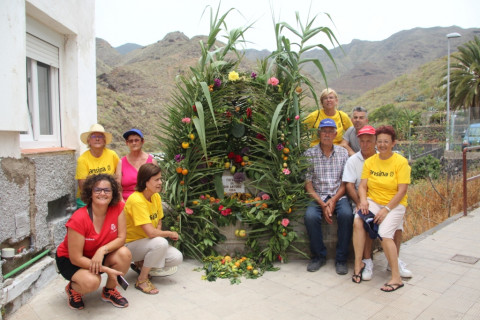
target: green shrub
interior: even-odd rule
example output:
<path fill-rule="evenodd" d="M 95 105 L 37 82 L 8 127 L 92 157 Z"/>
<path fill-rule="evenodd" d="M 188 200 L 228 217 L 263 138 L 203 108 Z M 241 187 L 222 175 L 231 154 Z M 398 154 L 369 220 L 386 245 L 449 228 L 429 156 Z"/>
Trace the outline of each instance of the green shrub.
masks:
<path fill-rule="evenodd" d="M 433 179 L 438 179 L 440 174 L 441 165 L 439 160 L 434 157 L 430 155 L 427 155 L 416 160 L 412 166 L 411 176 L 412 178 L 412 183 L 418 180 L 427 178 L 429 175 Z"/>

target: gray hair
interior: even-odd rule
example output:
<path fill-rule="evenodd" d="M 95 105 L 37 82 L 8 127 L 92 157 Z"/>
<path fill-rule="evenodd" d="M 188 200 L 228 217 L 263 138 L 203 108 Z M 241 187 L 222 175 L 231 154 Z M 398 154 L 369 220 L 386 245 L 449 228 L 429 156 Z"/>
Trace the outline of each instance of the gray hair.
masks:
<path fill-rule="evenodd" d="M 353 112 L 363 112 L 365 113 L 367 120 L 368 118 L 368 112 L 366 108 L 359 106 L 355 106 L 357 107 L 354 107 L 352 111 L 352 116 L 353 114 Z"/>

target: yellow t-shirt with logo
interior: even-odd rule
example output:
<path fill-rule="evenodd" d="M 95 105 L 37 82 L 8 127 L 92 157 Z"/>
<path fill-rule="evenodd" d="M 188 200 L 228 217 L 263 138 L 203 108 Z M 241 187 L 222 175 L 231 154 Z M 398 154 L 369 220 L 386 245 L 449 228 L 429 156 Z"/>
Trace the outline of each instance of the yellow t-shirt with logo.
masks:
<path fill-rule="evenodd" d="M 75 177 L 76 180 L 82 180 L 86 178 L 91 175 L 97 175 L 102 173 L 107 174 L 114 175 L 116 170 L 117 165 L 119 161 L 119 158 L 115 151 L 106 148 L 105 147 L 101 156 L 97 158 L 92 155 L 90 150 L 85 151 L 77 160 L 76 176 Z M 77 193 L 77 198 L 81 197 L 80 196 L 80 189 Z"/>
<path fill-rule="evenodd" d="M 327 116 L 324 111 L 324 109 L 320 109 L 310 113 L 304 121 L 308 129 L 316 128 L 315 129 L 312 140 L 310 144 L 311 147 L 317 145 L 320 141 L 317 131 L 320 123 L 322 119 L 329 118 L 334 120 L 337 126 L 337 134 L 334 140 L 334 144 L 339 144 L 343 141 L 343 136 L 347 129 L 353 126 L 353 124 L 349 116 L 345 112 L 336 110 L 335 116 Z"/>
<path fill-rule="evenodd" d="M 164 216 L 161 197 L 158 193 L 153 194 L 150 201 L 145 198 L 142 192 L 135 191 L 127 199 L 124 209 L 126 217 L 126 224 L 127 228 L 126 243 L 138 240 L 143 239 L 148 237 L 141 226 L 147 224 L 152 224 L 154 228 L 157 228 L 159 222 Z"/>
<path fill-rule="evenodd" d="M 392 156 L 386 160 L 379 159 L 379 154 L 376 154 L 365 160 L 362 173 L 361 179 L 368 179 L 367 184 L 367 196 L 380 205 L 387 205 L 389 201 L 393 198 L 398 191 L 398 184 L 410 184 L 410 180 L 411 168 L 405 158 L 397 153 L 394 152 Z M 407 205 L 407 194 L 402 199 L 400 203 L 406 207 Z"/>

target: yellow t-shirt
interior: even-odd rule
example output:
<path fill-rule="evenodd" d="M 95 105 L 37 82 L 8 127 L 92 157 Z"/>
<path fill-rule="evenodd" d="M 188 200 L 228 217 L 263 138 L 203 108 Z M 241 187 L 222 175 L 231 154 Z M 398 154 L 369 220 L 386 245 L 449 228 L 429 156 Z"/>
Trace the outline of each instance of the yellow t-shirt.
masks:
<path fill-rule="evenodd" d="M 335 116 L 327 116 L 324 111 L 324 109 L 320 109 L 310 113 L 304 121 L 308 129 L 314 128 L 317 129 L 322 119 L 329 118 L 334 120 L 337 126 L 337 134 L 334 140 L 334 144 L 340 144 L 343 139 L 343 135 L 348 128 L 354 126 L 349 116 L 345 112 L 336 110 Z M 320 140 L 316 131 L 313 136 L 312 140 L 310 144 L 311 147 L 317 145 L 320 141 Z"/>
<path fill-rule="evenodd" d="M 387 205 L 390 200 L 394 197 L 398 190 L 398 184 L 410 184 L 410 180 L 411 168 L 405 158 L 397 153 L 394 152 L 392 156 L 386 160 L 379 159 L 379 154 L 376 154 L 365 160 L 362 173 L 361 179 L 368 179 L 367 184 L 367 196 L 380 205 Z M 400 203 L 406 207 L 407 205 L 407 194 L 402 199 Z"/>
<path fill-rule="evenodd" d="M 157 228 L 159 222 L 164 216 L 161 197 L 158 193 L 153 194 L 150 202 L 145 198 L 142 192 L 135 191 L 127 199 L 124 209 L 126 217 L 127 232 L 126 239 L 126 243 L 146 238 L 148 237 L 141 226 L 147 224 L 152 224 L 154 228 Z"/>
<path fill-rule="evenodd" d="M 115 151 L 106 148 L 105 147 L 101 156 L 97 158 L 92 155 L 90 150 L 85 151 L 77 160 L 76 176 L 75 177 L 76 180 L 82 180 L 87 178 L 88 176 L 93 175 L 101 174 L 101 173 L 113 175 L 115 174 L 116 168 L 119 161 L 119 158 Z M 80 196 L 80 189 L 77 193 L 77 198 L 81 197 Z"/>

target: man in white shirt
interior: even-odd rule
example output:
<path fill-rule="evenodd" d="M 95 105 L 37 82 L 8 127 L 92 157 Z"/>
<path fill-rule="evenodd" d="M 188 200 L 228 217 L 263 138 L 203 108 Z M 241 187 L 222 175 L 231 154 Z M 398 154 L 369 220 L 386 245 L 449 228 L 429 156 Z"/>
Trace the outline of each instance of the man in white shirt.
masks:
<path fill-rule="evenodd" d="M 357 190 L 360 183 L 364 161 L 376 153 L 375 146 L 376 142 L 375 129 L 371 126 L 367 125 L 358 130 L 357 135 L 360 147 L 360 151 L 352 155 L 346 162 L 342 178 L 342 181 L 345 182 L 346 192 L 353 203 L 354 208 L 353 213 L 357 213 L 355 209 L 358 205 L 360 201 Z M 365 267 L 362 273 L 362 280 L 371 280 L 373 272 L 372 249 L 372 239 L 367 236 L 365 240 L 365 243 L 362 261 L 365 263 Z M 406 268 L 406 264 L 399 259 L 400 276 L 408 278 L 412 277 L 412 272 Z M 402 237 L 402 230 L 400 229 L 395 232 L 394 240 L 399 251 Z M 355 219 L 354 228 L 360 228 L 360 232 L 365 232 L 363 228 L 363 221 L 360 219 Z M 360 220 L 360 223 L 359 223 L 355 220 Z"/>

